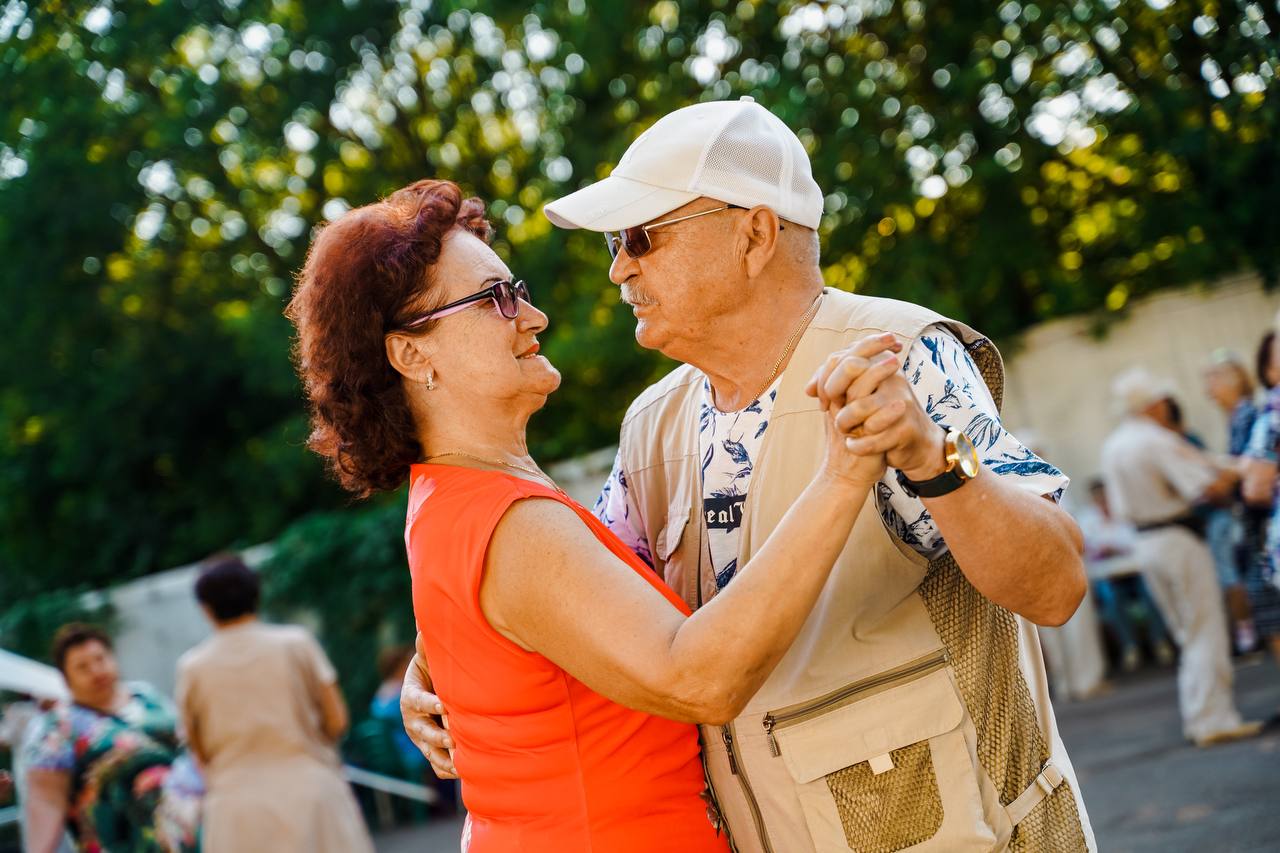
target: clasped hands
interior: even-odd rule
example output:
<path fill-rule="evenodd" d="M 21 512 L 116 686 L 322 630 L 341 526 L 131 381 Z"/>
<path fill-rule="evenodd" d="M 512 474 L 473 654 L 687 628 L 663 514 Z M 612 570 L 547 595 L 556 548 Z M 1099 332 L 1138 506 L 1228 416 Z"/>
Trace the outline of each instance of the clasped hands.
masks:
<path fill-rule="evenodd" d="M 881 333 L 863 338 L 831 354 L 810 380 L 805 389 L 807 394 L 817 398 L 822 409 L 832 416 L 831 427 L 844 436 L 844 444 L 848 451 L 860 457 L 883 457 L 884 464 L 901 471 L 912 481 L 928 480 L 945 470 L 944 432 L 931 419 L 917 400 L 897 358 L 904 347 L 892 333 Z"/>

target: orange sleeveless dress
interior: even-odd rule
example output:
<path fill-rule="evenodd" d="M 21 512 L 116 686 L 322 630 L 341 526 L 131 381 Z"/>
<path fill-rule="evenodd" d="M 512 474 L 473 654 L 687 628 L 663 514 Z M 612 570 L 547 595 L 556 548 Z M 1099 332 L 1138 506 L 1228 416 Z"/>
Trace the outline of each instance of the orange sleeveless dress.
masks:
<path fill-rule="evenodd" d="M 431 463 L 412 466 L 405 538 L 412 578 L 414 610 L 435 688 L 448 710 L 455 765 L 462 780 L 462 797 L 471 818 L 471 853 L 519 851 L 526 853 L 564 853 L 568 851 L 728 853 L 728 842 L 712 828 L 702 796 L 705 784 L 695 727 L 626 708 L 592 691 L 542 655 L 524 650 L 492 629 L 480 608 L 479 593 L 488 544 L 497 524 L 511 503 L 527 497 L 551 498 L 571 507 L 602 543 L 686 615 L 690 610 L 659 578 L 588 511 L 546 486 L 503 473 Z"/>

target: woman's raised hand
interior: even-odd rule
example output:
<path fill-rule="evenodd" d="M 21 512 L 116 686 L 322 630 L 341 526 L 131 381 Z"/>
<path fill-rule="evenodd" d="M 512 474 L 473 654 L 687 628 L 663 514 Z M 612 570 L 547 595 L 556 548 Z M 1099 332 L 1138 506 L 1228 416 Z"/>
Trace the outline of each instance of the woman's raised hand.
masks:
<path fill-rule="evenodd" d="M 858 455 L 848 450 L 846 438 L 860 436 L 863 431 L 878 432 L 902 416 L 902 403 L 891 403 L 878 411 L 851 433 L 840 430 L 836 417 L 848 402 L 874 393 L 883 381 L 895 375 L 901 368 L 897 356 L 903 345 L 889 332 L 861 338 L 849 346 L 832 353 L 807 384 L 806 393 L 817 398 L 826 415 L 826 455 L 823 468 L 824 472 L 859 485 L 873 483 L 883 476 L 886 464 L 884 454 Z"/>

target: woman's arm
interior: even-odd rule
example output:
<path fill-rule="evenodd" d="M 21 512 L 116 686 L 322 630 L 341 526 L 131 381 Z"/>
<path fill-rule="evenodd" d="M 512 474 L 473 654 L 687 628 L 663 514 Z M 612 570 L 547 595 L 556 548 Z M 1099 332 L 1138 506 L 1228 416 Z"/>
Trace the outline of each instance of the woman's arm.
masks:
<path fill-rule="evenodd" d="M 192 695 L 192 675 L 185 659 L 180 659 L 177 669 L 177 676 L 175 690 L 175 701 L 178 717 L 178 737 L 184 741 L 202 773 L 208 761 L 200 743 L 200 731 L 198 725 L 194 699 Z"/>
<path fill-rule="evenodd" d="M 346 703 L 340 688 L 336 682 L 329 682 L 321 685 L 319 689 L 319 704 L 321 712 L 322 731 L 326 737 L 336 742 L 346 733 L 349 723 L 349 715 Z"/>
<path fill-rule="evenodd" d="M 539 652 L 596 691 L 624 705 L 678 720 L 719 724 L 736 718 L 796 638 L 820 593 L 873 486 L 884 472 L 884 457 L 851 455 L 828 413 L 826 455 L 823 466 L 762 547 L 715 599 L 687 618 L 642 577 L 618 560 L 566 505 L 536 498 L 514 503 L 500 521 L 490 542 L 480 593 L 481 608 L 495 629 L 527 650 Z M 896 359 L 887 351 L 900 348 L 889 335 L 867 341 L 864 352 L 879 373 L 896 369 Z M 901 405 L 883 408 L 868 425 L 883 430 L 905 414 Z"/>
<path fill-rule="evenodd" d="M 301 662 L 306 671 L 308 690 L 320 714 L 321 733 L 329 740 L 336 742 L 344 735 L 349 724 L 349 713 L 338 680 L 338 673 L 315 637 L 308 631 L 298 628 L 294 637 L 301 654 Z"/>
<path fill-rule="evenodd" d="M 594 690 L 629 707 L 684 721 L 722 723 L 735 718 L 793 642 L 821 591 L 874 480 L 858 483 L 820 476 L 806 490 L 763 546 L 725 590 L 687 619 L 648 582 L 616 558 L 567 506 L 543 498 L 517 502 L 505 515 L 491 540 L 480 605 L 494 628 L 520 646 L 541 653 Z"/>
<path fill-rule="evenodd" d="M 25 811 L 26 823 L 24 831 L 26 839 L 24 849 L 28 853 L 56 853 L 64 835 L 70 788 L 70 774 L 65 771 L 45 769 L 32 769 L 26 773 Z"/>

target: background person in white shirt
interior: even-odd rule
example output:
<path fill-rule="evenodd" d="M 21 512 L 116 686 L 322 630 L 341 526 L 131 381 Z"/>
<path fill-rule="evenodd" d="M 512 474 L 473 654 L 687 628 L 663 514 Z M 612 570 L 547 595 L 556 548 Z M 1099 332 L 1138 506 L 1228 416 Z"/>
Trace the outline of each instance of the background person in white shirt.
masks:
<path fill-rule="evenodd" d="M 1243 722 L 1232 697 L 1232 672 L 1225 615 L 1213 560 L 1202 533 L 1194 530 L 1193 508 L 1200 503 L 1220 503 L 1230 498 L 1238 478 L 1233 471 L 1216 468 L 1211 459 L 1173 430 L 1170 384 L 1138 366 L 1118 376 L 1112 389 L 1126 416 L 1104 443 L 1101 469 L 1114 516 L 1137 527 L 1136 555 L 1146 568 L 1148 586 L 1181 652 L 1178 676 L 1179 702 L 1185 736 L 1201 746 L 1252 736 L 1260 730 L 1261 724 Z"/>

